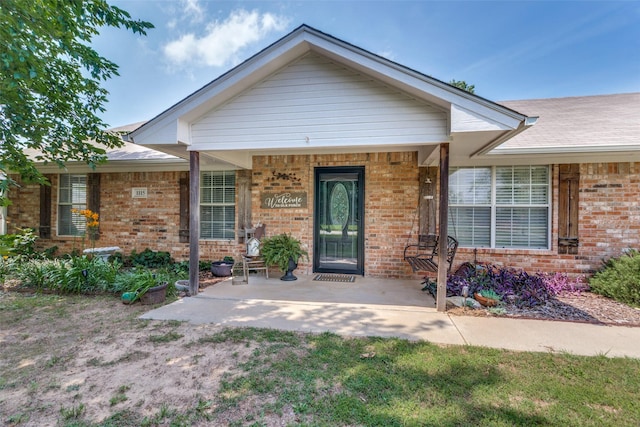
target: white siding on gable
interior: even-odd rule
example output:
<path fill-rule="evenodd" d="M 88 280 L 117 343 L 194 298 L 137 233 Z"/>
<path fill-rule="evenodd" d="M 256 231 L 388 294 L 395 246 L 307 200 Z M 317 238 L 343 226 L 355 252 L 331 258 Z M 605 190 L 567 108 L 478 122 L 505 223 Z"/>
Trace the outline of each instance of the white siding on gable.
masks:
<path fill-rule="evenodd" d="M 134 140 L 135 143 L 147 145 L 175 144 L 177 140 L 177 122 L 169 122 L 159 129 L 157 129 L 157 126 L 149 129 L 142 127 L 139 135 Z"/>
<path fill-rule="evenodd" d="M 494 131 L 499 130 L 510 130 L 508 126 L 490 120 L 464 108 L 456 105 L 451 105 L 451 133 L 460 132 Z"/>
<path fill-rule="evenodd" d="M 308 54 L 227 103 L 205 115 L 191 125 L 191 143 L 200 150 L 233 149 L 254 149 L 312 147 L 328 147 L 436 143 L 448 140 L 447 113 L 438 108 L 412 98 L 369 77 L 355 72 L 315 54 Z"/>

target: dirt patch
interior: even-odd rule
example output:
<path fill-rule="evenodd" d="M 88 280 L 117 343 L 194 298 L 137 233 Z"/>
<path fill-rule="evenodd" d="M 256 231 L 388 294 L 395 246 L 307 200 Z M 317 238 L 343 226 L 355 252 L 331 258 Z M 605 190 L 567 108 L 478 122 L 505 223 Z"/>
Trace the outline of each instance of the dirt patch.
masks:
<path fill-rule="evenodd" d="M 223 281 L 231 280 L 231 277 L 219 277 L 215 276 L 209 271 L 201 271 L 199 274 L 199 289 L 203 289 L 207 287 L 212 286 Z"/>
<path fill-rule="evenodd" d="M 0 421 L 27 426 L 53 426 L 81 412 L 83 420 L 100 421 L 119 411 L 130 410 L 148 417 L 154 416 L 163 406 L 180 410 L 196 407 L 199 402 L 207 402 L 218 393 L 222 376 L 232 374 L 237 366 L 250 358 L 254 348 L 242 342 L 214 342 L 205 338 L 220 332 L 221 328 L 213 325 L 193 325 L 181 322 L 144 321 L 136 318 L 151 307 L 138 304 L 124 305 L 113 297 L 75 297 L 39 296 L 51 300 L 49 306 L 38 308 L 21 307 L 30 295 L 0 292 L 0 322 L 3 326 L 0 332 Z"/>

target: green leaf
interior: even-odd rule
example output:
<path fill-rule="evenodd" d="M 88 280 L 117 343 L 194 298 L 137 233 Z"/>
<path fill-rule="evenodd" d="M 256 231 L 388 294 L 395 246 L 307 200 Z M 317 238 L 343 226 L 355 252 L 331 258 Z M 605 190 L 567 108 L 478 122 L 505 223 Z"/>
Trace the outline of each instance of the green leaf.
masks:
<path fill-rule="evenodd" d="M 107 92 L 100 84 L 117 74 L 118 65 L 103 57 L 91 47 L 92 38 L 104 27 L 124 28 L 132 32 L 144 35 L 153 25 L 147 22 L 133 19 L 126 11 L 110 5 L 104 0 L 63 1 L 55 0 L 0 0 L 0 116 L 0 174 L 18 173 L 23 181 L 40 182 L 43 177 L 32 158 L 25 156 L 25 150 L 34 150 L 40 163 L 55 163 L 62 166 L 71 161 L 85 162 L 94 167 L 106 159 L 106 151 L 96 146 L 95 141 L 107 148 L 120 147 L 123 143 L 119 136 L 106 131 L 107 126 L 98 115 L 105 111 Z M 0 190 L 6 191 L 15 181 L 5 180 L 0 183 Z"/>

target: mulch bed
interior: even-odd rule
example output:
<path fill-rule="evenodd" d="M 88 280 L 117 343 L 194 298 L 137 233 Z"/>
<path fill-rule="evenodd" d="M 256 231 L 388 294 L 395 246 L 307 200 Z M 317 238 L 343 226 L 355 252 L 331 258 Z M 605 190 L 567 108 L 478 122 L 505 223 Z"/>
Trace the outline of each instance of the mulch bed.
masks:
<path fill-rule="evenodd" d="M 219 277 L 215 276 L 209 271 L 200 271 L 199 276 L 199 288 L 202 289 L 216 284 L 231 279 L 231 276 L 223 277 Z"/>
<path fill-rule="evenodd" d="M 640 327 L 640 309 L 634 308 L 606 297 L 589 292 L 582 292 L 573 294 L 565 294 L 551 299 L 545 305 L 531 308 L 520 308 L 511 304 L 506 304 L 501 307 L 505 310 L 503 314 L 497 314 L 487 309 L 453 308 L 447 309 L 447 314 L 473 316 L 495 316 L 534 319 L 564 321 L 622 326 L 629 326 Z"/>

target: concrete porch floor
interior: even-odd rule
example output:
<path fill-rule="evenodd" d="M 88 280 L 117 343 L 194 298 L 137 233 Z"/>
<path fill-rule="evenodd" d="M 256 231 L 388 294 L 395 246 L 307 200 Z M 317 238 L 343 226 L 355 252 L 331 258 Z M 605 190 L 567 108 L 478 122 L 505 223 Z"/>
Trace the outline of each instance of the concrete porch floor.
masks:
<path fill-rule="evenodd" d="M 248 283 L 235 286 L 230 279 L 204 289 L 199 295 L 216 298 L 271 300 L 301 302 L 330 303 L 337 303 L 365 305 L 399 306 L 429 308 L 435 310 L 435 299 L 427 292 L 421 291 L 420 280 L 387 279 L 357 276 L 354 282 L 313 281 L 316 274 L 310 275 L 296 274 L 298 280 L 289 282 L 280 280 L 281 274 L 272 275 L 268 280 L 264 275 L 257 275 L 251 274 Z"/>

